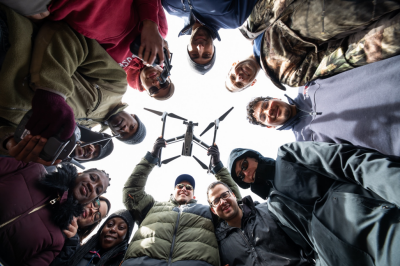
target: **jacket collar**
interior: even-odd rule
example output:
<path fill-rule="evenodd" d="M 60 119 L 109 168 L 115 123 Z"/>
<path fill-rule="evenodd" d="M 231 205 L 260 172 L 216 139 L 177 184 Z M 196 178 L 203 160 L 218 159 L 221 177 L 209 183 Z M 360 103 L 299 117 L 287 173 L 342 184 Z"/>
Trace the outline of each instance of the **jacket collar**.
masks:
<path fill-rule="evenodd" d="M 217 30 L 216 30 L 212 27 L 201 21 L 197 18 L 195 16 L 191 10 L 190 12 L 189 19 L 184 21 L 186 22 L 184 27 L 180 32 L 178 36 L 179 37 L 183 35 L 191 35 L 192 31 L 192 26 L 195 24 L 196 20 L 200 22 L 203 26 L 205 26 L 210 30 L 212 34 L 212 38 L 215 39 L 217 38 L 219 42 L 221 39 L 219 35 Z"/>

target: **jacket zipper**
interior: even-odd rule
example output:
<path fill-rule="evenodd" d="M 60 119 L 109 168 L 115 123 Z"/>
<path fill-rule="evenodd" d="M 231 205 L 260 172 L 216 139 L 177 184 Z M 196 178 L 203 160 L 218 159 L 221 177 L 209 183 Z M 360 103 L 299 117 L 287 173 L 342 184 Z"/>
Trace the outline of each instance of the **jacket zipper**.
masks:
<path fill-rule="evenodd" d="M 47 203 L 44 203 L 44 204 L 40 206 L 35 208 L 28 213 L 28 215 L 37 211 L 43 208 L 44 207 L 49 204 L 54 205 L 56 202 L 60 200 L 60 196 L 58 196 L 58 197 L 52 200 Z M 0 229 L 1 228 L 5 226 L 10 223 L 11 223 L 19 218 L 19 217 L 23 215 L 22 213 L 22 215 L 18 215 L 18 216 L 13 218 L 6 222 L 0 225 Z"/>
<path fill-rule="evenodd" d="M 179 207 L 178 217 L 177 218 L 175 226 L 173 238 L 171 246 L 169 258 L 168 263 L 168 265 L 171 265 L 172 255 L 174 247 L 176 235 L 179 223 L 181 212 L 181 208 Z"/>
<path fill-rule="evenodd" d="M 257 262 L 261 265 L 262 265 L 260 261 L 259 256 L 257 252 L 253 246 L 250 242 L 247 237 L 242 230 L 238 229 L 240 231 L 240 235 L 242 236 L 246 243 L 251 249 L 252 253 L 255 255 L 256 259 Z"/>

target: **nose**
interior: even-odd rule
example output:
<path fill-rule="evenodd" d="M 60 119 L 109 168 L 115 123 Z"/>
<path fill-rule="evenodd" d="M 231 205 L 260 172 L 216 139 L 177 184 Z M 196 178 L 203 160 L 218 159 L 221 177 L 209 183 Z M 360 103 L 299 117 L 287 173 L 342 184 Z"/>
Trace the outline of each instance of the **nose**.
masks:
<path fill-rule="evenodd" d="M 112 233 L 116 233 L 116 224 L 113 225 L 113 226 L 109 228 L 109 232 Z"/>
<path fill-rule="evenodd" d="M 88 192 L 92 193 L 94 190 L 93 184 L 89 183 L 87 183 L 87 186 L 89 191 Z"/>
<path fill-rule="evenodd" d="M 243 75 L 242 74 L 238 74 L 237 76 L 236 74 L 236 82 L 243 81 Z"/>
<path fill-rule="evenodd" d="M 197 47 L 198 51 L 200 55 L 201 56 L 204 50 L 204 45 L 202 44 L 198 44 Z"/>

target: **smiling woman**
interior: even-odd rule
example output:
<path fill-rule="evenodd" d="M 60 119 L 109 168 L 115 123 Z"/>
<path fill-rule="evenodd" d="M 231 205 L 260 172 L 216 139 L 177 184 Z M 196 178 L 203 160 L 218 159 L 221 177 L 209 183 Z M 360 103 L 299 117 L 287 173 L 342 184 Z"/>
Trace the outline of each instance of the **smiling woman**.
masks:
<path fill-rule="evenodd" d="M 61 262 L 62 261 L 54 262 L 50 266 L 61 266 L 70 265 L 74 266 L 79 265 L 91 266 L 96 265 L 105 265 L 103 266 L 119 265 L 124 257 L 128 242 L 134 227 L 134 221 L 128 210 L 119 210 L 111 215 L 103 224 L 96 234 L 89 239 L 87 243 L 79 247 L 73 256 L 69 257 L 69 260 Z"/>
<path fill-rule="evenodd" d="M 73 218 L 81 215 L 84 211 L 84 205 L 91 202 L 106 191 L 109 184 L 108 173 L 94 169 L 78 174 L 75 167 L 67 164 L 57 168 L 56 172 L 47 174 L 42 164 L 35 163 L 24 163 L 17 161 L 13 158 L 0 158 L 0 203 L 0 247 L 0 258 L 10 265 L 49 265 L 62 249 L 65 240 L 62 230 L 67 229 Z"/>

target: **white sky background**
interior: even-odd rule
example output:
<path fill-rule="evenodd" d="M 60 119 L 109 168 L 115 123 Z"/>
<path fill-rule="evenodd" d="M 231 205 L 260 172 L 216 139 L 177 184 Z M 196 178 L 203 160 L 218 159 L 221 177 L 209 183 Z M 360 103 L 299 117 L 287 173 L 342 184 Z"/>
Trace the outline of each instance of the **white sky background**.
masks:
<path fill-rule="evenodd" d="M 151 151 L 154 142 L 161 134 L 162 126 L 161 117 L 147 111 L 143 109 L 144 107 L 163 112 L 173 113 L 199 124 L 194 130 L 194 134 L 210 146 L 213 139 L 213 128 L 200 138 L 200 133 L 212 122 L 233 106 L 233 110 L 220 124 L 216 142 L 219 147 L 222 161 L 225 167 L 230 153 L 234 148 L 250 148 L 258 151 L 267 157 L 276 158 L 278 147 L 286 143 L 295 141 L 292 131 L 278 131 L 249 124 L 246 118 L 246 106 L 252 98 L 260 96 L 272 96 L 286 101 L 285 93 L 292 97 L 297 96 L 297 89 L 291 88 L 284 92 L 275 87 L 261 70 L 257 78 L 257 83 L 243 92 L 231 93 L 226 90 L 224 82 L 232 63 L 245 58 L 252 54 L 252 44 L 244 38 L 238 30 L 220 30 L 221 42 L 214 40 L 217 52 L 215 65 L 212 70 L 203 76 L 196 74 L 190 70 L 186 58 L 186 49 L 190 36 L 177 37 L 179 32 L 183 27 L 183 20 L 177 17 L 169 16 L 166 11 L 169 28 L 167 39 L 171 52 L 173 53 L 171 79 L 175 85 L 175 93 L 168 101 L 158 101 L 149 97 L 146 93 L 129 88 L 123 99 L 129 106 L 126 111 L 137 115 L 146 126 L 147 132 L 145 140 L 138 145 L 127 145 L 114 139 L 114 151 L 110 156 L 100 161 L 85 164 L 86 168 L 96 167 L 109 173 L 111 178 L 111 185 L 104 196 L 111 200 L 112 207 L 110 213 L 125 208 L 122 201 L 122 190 L 125 182 L 147 151 Z M 161 167 L 155 167 L 149 176 L 145 190 L 154 197 L 156 201 L 167 201 L 174 188 L 174 180 L 181 174 L 190 174 L 195 178 L 196 182 L 195 196 L 199 203 L 207 204 L 206 193 L 207 186 L 217 179 L 212 175 L 208 175 L 192 157 L 181 157 Z M 166 139 L 185 134 L 186 126 L 179 120 L 168 117 L 165 132 Z M 167 145 L 162 152 L 162 160 L 181 154 L 183 142 Z M 192 154 L 208 165 L 210 157 L 206 155 L 206 151 L 194 143 Z M 264 201 L 249 190 L 241 190 L 241 196 L 252 195 L 253 200 Z M 136 225 L 134 231 L 138 230 Z"/>

